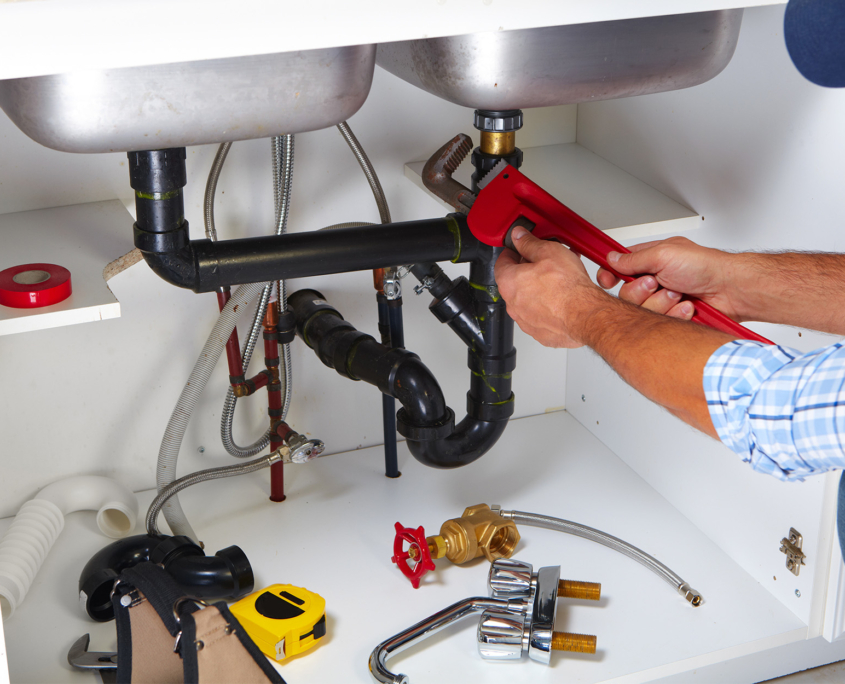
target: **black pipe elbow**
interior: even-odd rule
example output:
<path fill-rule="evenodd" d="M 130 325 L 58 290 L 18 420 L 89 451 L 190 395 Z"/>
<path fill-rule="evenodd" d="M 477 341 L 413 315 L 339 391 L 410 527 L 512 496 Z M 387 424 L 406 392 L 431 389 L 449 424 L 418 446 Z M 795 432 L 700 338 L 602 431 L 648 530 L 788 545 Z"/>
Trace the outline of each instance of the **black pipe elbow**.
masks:
<path fill-rule="evenodd" d="M 407 445 L 412 455 L 423 464 L 440 469 L 451 469 L 469 464 L 481 457 L 498 441 L 507 426 L 507 419 L 495 421 L 483 421 L 467 416 L 450 431 L 450 433 L 441 439 L 425 440 L 415 440 L 408 438 Z M 401 435 L 403 427 L 400 422 L 399 430 Z"/>
<path fill-rule="evenodd" d="M 406 352 L 392 363 L 388 357 L 381 364 L 389 366 L 387 387 L 390 394 L 400 402 L 404 411 L 414 425 L 423 426 L 437 425 L 449 420 L 453 414 L 446 404 L 440 385 L 430 371 L 414 353 Z"/>
<path fill-rule="evenodd" d="M 251 592 L 254 586 L 254 576 L 247 557 L 239 547 L 233 546 L 220 550 L 212 557 L 205 556 L 204 551 L 186 536 L 171 537 L 166 535 L 134 535 L 109 544 L 94 555 L 85 566 L 80 576 L 79 585 L 80 594 L 85 597 L 87 614 L 96 621 L 105 622 L 115 618 L 110 595 L 115 581 L 124 570 L 146 561 L 161 564 L 173 577 L 188 596 L 206 599 L 239 598 Z"/>
<path fill-rule="evenodd" d="M 251 592 L 254 587 L 254 576 L 249 562 L 246 556 L 238 546 L 233 545 L 220 550 L 213 556 L 188 556 L 176 558 L 165 566 L 167 570 L 174 578 L 192 597 L 206 599 L 228 598 L 233 599 L 239 598 Z"/>
<path fill-rule="evenodd" d="M 190 240 L 188 224 L 184 217 L 184 205 L 182 189 L 186 183 L 186 148 L 128 152 L 131 188 L 135 191 L 136 219 L 134 226 L 134 243 L 152 270 L 163 279 L 171 284 L 196 291 L 199 287 L 199 267 L 194 248 Z"/>
<path fill-rule="evenodd" d="M 178 287 L 189 289 L 196 292 L 199 288 L 199 270 L 195 253 L 190 244 L 172 253 L 149 252 L 140 248 L 136 239 L 136 246 L 140 249 L 144 259 L 153 272 L 167 282 Z M 187 221 L 184 226 L 187 230 Z"/>

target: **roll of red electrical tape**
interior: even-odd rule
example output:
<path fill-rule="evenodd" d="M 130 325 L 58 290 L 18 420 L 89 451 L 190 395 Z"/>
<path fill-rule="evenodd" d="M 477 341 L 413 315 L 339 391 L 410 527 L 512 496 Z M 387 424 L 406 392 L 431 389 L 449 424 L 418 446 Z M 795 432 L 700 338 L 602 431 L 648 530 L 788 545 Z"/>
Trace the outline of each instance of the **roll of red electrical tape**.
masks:
<path fill-rule="evenodd" d="M 38 308 L 58 303 L 68 298 L 72 292 L 70 271 L 61 266 L 44 263 L 32 263 L 11 267 L 0 272 L 0 305 L 17 308 Z"/>

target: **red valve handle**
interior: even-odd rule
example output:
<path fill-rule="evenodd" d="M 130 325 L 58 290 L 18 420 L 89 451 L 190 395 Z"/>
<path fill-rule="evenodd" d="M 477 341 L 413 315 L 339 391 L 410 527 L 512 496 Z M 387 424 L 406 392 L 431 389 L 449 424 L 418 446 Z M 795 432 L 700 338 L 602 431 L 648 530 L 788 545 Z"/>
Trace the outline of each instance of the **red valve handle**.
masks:
<path fill-rule="evenodd" d="M 535 224 L 532 234 L 539 238 L 557 240 L 627 282 L 633 281 L 634 277 L 618 273 L 606 262 L 609 251 L 631 252 L 574 212 L 513 167 L 507 167 L 480 192 L 468 216 L 468 226 L 475 237 L 487 245 L 502 246 L 510 229 L 518 219 L 525 218 Z M 769 344 L 773 343 L 736 322 L 722 312 L 694 297 L 684 296 L 696 306 L 693 321 L 742 338 Z"/>
<path fill-rule="evenodd" d="M 436 570 L 428 546 L 422 525 L 416 529 L 403 527 L 399 521 L 395 525 L 396 533 L 393 546 L 394 555 L 391 559 L 410 582 L 415 589 L 419 587 L 421 578 L 429 571 Z M 410 548 L 416 548 L 419 554 L 413 567 L 407 562 L 411 559 Z M 406 541 L 410 545 L 406 551 L 402 546 Z"/>

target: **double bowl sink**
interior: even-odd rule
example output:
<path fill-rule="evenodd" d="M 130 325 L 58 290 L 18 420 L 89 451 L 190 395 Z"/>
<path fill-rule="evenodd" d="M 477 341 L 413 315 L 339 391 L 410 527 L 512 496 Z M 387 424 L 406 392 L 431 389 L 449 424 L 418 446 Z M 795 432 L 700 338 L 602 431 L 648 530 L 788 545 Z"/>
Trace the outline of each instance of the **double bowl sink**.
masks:
<path fill-rule="evenodd" d="M 520 109 L 626 97 L 690 87 L 711 79 L 729 63 L 738 39 L 742 10 L 718 11 L 405 41 L 152 66 L 87 71 L 0 81 L 0 106 L 20 129 L 41 145 L 68 152 L 91 153 L 168 148 L 304 132 L 330 127 L 352 116 L 364 103 L 371 87 L 375 64 L 429 93 L 461 106 L 492 110 Z"/>

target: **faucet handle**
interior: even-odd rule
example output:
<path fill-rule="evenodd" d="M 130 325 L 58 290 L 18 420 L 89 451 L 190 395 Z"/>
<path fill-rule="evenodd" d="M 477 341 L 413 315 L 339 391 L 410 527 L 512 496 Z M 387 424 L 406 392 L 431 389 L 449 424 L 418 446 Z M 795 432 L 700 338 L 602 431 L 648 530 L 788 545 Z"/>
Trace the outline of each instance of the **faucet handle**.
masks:
<path fill-rule="evenodd" d="M 478 650 L 482 658 L 489 660 L 519 660 L 527 647 L 528 633 L 526 626 L 526 614 L 507 611 L 487 610 L 482 614 L 477 631 Z"/>
<path fill-rule="evenodd" d="M 503 599 L 521 599 L 528 600 L 532 598 L 532 588 L 533 566 L 529 563 L 513 559 L 498 559 L 492 563 L 488 576 L 488 586 L 489 594 L 492 598 Z"/>

